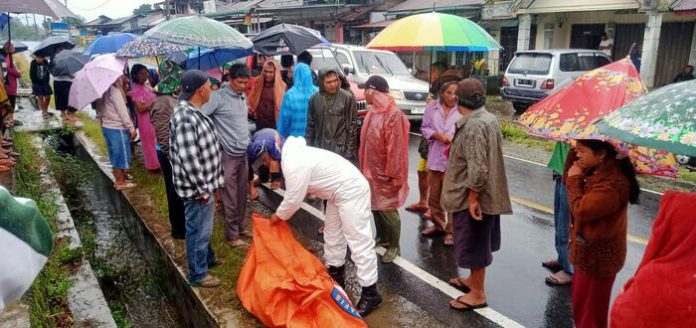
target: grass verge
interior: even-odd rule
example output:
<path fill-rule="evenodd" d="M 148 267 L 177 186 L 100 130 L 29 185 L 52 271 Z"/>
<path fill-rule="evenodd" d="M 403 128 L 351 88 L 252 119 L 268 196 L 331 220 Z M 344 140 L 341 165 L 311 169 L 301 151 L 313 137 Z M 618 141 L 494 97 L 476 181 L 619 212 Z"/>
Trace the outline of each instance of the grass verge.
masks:
<path fill-rule="evenodd" d="M 505 140 L 535 148 L 540 148 L 549 152 L 553 151 L 554 145 L 554 141 L 537 137 L 531 136 L 522 128 L 511 122 L 501 120 L 500 123 L 501 127 L 501 131 Z"/>
<path fill-rule="evenodd" d="M 67 302 L 67 293 L 72 284 L 69 276 L 72 265 L 82 257 L 82 248 L 68 249 L 69 240 L 56 238 L 56 220 L 59 209 L 56 203 L 57 195 L 55 190 L 44 190 L 40 175 L 40 168 L 43 163 L 32 143 L 30 134 L 23 132 L 14 132 L 13 137 L 15 148 L 21 155 L 13 172 L 13 190 L 15 195 L 32 199 L 36 201 L 38 209 L 49 224 L 54 235 L 54 249 L 45 266 L 35 280 L 29 291 L 24 297 L 24 301 L 29 307 L 31 327 L 67 327 L 72 325 L 74 321 Z"/>

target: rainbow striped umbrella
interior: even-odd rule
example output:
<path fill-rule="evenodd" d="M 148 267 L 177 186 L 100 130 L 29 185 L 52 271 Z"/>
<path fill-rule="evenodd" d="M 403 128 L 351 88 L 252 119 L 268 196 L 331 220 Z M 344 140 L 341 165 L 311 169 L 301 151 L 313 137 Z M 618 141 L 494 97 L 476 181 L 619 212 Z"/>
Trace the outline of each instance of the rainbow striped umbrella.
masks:
<path fill-rule="evenodd" d="M 366 47 L 370 48 L 397 51 L 446 51 L 469 52 L 498 50 L 502 49 L 499 43 L 480 26 L 466 18 L 454 15 L 433 12 L 409 16 L 398 20 L 387 27 L 374 38 Z"/>

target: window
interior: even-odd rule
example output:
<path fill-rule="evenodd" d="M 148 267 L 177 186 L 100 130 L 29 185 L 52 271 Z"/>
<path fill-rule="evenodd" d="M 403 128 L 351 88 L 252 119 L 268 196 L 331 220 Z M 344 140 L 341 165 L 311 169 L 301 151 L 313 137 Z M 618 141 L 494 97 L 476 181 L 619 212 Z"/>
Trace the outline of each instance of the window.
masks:
<path fill-rule="evenodd" d="M 578 57 L 576 53 L 571 53 L 569 54 L 562 54 L 561 53 L 559 67 L 560 65 L 560 70 L 564 72 L 571 72 L 578 71 Z"/>
<path fill-rule="evenodd" d="M 607 58 L 601 55 L 597 55 L 596 58 L 596 67 L 601 67 L 609 64 L 611 61 Z"/>
<path fill-rule="evenodd" d="M 337 52 L 335 56 L 341 66 L 346 65 L 352 66 L 350 63 L 350 62 L 347 55 L 341 52 Z"/>
<path fill-rule="evenodd" d="M 547 49 L 551 49 L 553 48 L 554 28 L 554 24 L 552 23 L 547 23 L 546 25 L 545 23 L 544 36 L 544 48 Z"/>
<path fill-rule="evenodd" d="M 578 54 L 578 69 L 581 71 L 587 71 L 592 70 L 598 67 L 597 64 L 596 58 L 594 54 Z"/>
<path fill-rule="evenodd" d="M 552 58 L 552 55 L 547 53 L 520 53 L 512 61 L 508 69 L 508 73 L 519 74 L 548 74 Z"/>

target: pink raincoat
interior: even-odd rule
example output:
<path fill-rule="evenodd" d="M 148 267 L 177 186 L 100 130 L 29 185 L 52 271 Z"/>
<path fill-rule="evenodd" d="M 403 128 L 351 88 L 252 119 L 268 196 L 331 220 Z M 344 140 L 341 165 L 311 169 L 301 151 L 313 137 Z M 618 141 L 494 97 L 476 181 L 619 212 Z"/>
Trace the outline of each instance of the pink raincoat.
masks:
<path fill-rule="evenodd" d="M 372 210 L 384 211 L 397 209 L 403 205 L 409 192 L 408 181 L 408 152 L 410 123 L 404 114 L 397 106 L 390 95 L 374 91 L 373 107 L 368 112 L 361 130 L 361 141 L 359 155 L 361 171 L 370 184 Z M 393 179 L 398 179 L 402 182 L 399 188 L 395 187 L 392 182 Z"/>

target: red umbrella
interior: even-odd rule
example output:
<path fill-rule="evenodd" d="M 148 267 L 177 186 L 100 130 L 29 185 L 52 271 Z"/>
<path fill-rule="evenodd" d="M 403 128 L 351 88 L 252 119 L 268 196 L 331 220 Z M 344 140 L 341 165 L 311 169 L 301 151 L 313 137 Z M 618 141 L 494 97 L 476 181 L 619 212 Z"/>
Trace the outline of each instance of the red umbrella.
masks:
<path fill-rule="evenodd" d="M 531 107 L 516 122 L 527 127 L 530 134 L 559 141 L 567 141 L 575 139 L 596 139 L 609 141 L 625 154 L 631 157 L 639 172 L 645 174 L 672 177 L 676 177 L 676 161 L 670 153 L 646 148 L 620 142 L 599 134 L 597 127 L 592 123 L 598 119 L 604 117 L 648 92 L 641 80 L 640 75 L 633 65 L 629 57 L 586 73 L 564 88 L 539 102 Z"/>

